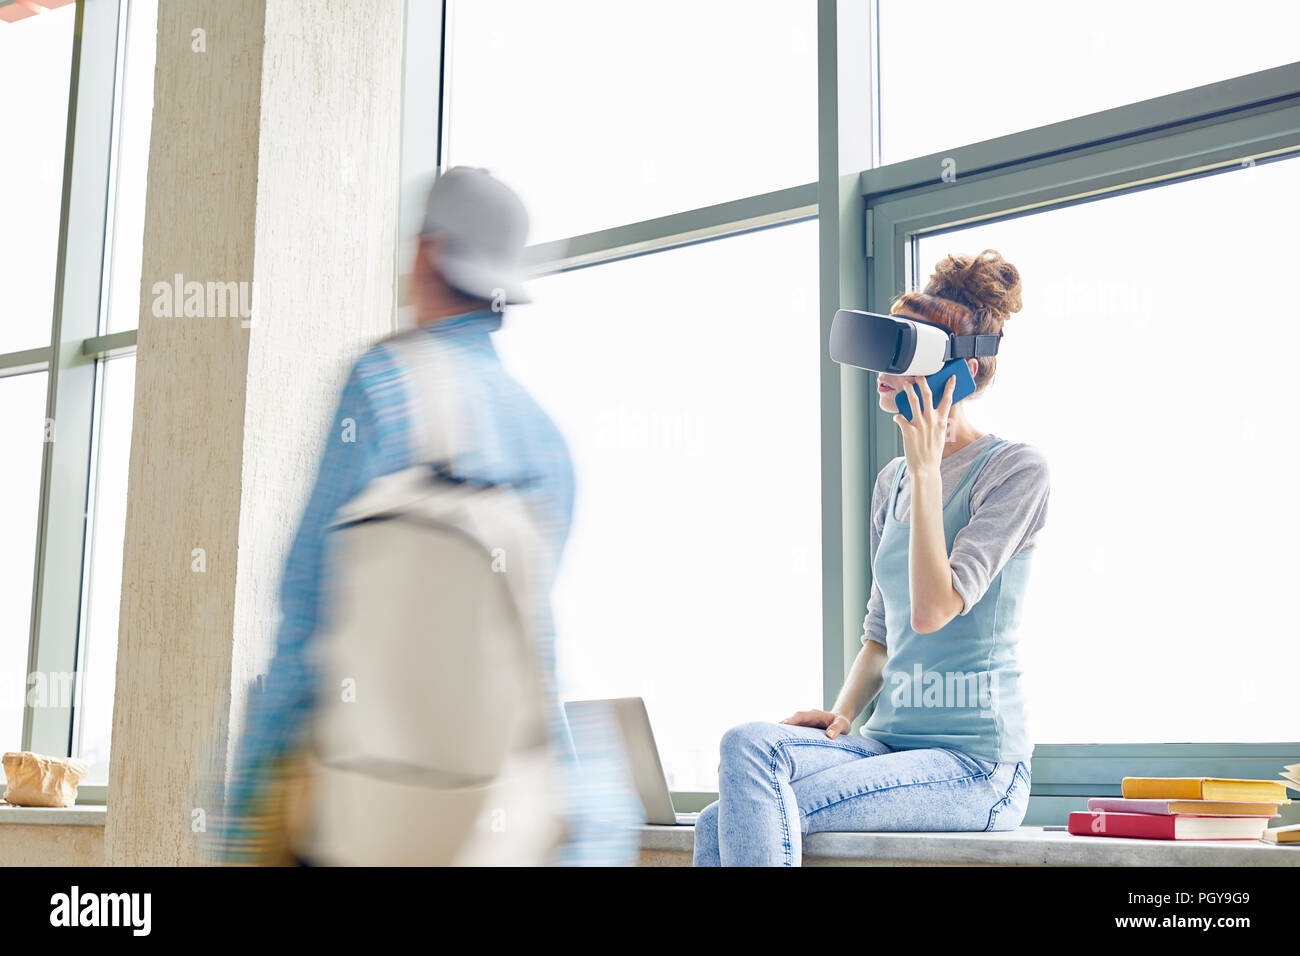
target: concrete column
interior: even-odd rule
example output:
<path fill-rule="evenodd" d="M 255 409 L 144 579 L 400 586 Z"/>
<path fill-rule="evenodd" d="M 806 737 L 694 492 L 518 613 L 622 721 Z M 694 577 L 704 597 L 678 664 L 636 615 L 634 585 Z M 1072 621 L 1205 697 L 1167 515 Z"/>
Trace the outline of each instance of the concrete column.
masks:
<path fill-rule="evenodd" d="M 248 682 L 262 669 L 273 640 L 281 566 L 305 499 L 348 361 L 359 349 L 392 329 L 400 128 L 403 4 L 396 0 L 169 0 L 160 7 L 117 670 L 106 846 L 108 864 L 163 865 L 195 862 L 195 782 L 222 770 Z M 253 315 L 240 315 L 240 295 Z"/>

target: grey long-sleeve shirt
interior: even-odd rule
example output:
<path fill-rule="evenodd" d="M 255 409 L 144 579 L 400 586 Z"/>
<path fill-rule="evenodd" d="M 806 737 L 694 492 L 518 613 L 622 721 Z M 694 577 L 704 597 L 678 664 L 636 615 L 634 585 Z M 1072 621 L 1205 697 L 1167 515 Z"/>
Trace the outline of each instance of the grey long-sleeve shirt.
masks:
<path fill-rule="evenodd" d="M 965 602 L 960 614 L 966 614 L 981 599 L 994 577 L 1014 555 L 1033 549 L 1046 517 L 1050 487 L 1050 474 L 1045 456 L 1032 445 L 1009 441 L 992 454 L 970 489 L 970 523 L 956 534 L 950 556 L 954 589 Z M 888 500 L 902 456 L 891 460 L 879 473 L 873 490 L 870 553 L 873 566 L 883 531 Z M 941 460 L 940 471 L 944 494 L 959 483 L 973 460 L 999 439 L 991 432 Z M 874 577 L 861 641 L 873 640 L 887 646 L 883 599 Z M 898 495 L 895 518 L 900 521 L 909 521 L 911 475 L 905 475 Z"/>

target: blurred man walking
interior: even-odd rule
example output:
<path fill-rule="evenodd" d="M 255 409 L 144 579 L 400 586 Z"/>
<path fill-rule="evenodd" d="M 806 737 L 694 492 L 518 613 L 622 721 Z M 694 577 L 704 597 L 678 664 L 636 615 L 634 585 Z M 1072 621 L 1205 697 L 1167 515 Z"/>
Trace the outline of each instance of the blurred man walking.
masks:
<path fill-rule="evenodd" d="M 528 224 L 525 207 L 510 189 L 483 170 L 457 166 L 440 175 L 430 192 L 410 284 L 417 327 L 371 348 L 355 364 L 344 387 L 313 490 L 287 560 L 281 590 L 283 617 L 264 690 L 252 697 L 231 783 L 220 845 L 220 858 L 234 862 L 267 862 L 272 835 L 282 815 L 285 785 L 310 729 L 320 684 L 317 640 L 330 591 L 325 535 L 337 512 L 376 479 L 429 461 L 434 449 L 453 449 L 457 480 L 517 487 L 539 533 L 550 568 L 556 566 L 571 525 L 574 494 L 573 470 L 566 444 L 553 422 L 503 366 L 491 340 L 507 304 L 528 301 L 520 279 Z M 616 865 L 634 863 L 640 807 L 626 783 L 619 757 L 576 765 L 556 697 L 548 580 L 540 598 L 537 650 L 547 691 L 548 731 L 559 756 L 563 815 L 568 835 L 552 863 Z M 433 393 L 440 408 L 435 422 L 416 413 L 416 406 Z M 480 715 L 491 731 L 492 713 Z"/>

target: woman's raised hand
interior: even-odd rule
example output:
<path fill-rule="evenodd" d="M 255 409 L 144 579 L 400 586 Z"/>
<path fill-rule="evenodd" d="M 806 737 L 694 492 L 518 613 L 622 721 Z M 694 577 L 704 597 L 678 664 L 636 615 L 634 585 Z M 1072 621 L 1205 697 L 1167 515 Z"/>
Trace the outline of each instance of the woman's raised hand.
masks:
<path fill-rule="evenodd" d="M 848 733 L 851 728 L 851 721 L 841 715 L 822 710 L 809 710 L 796 713 L 780 722 L 786 724 L 818 728 L 825 728 L 827 738 L 833 739 L 841 734 Z"/>

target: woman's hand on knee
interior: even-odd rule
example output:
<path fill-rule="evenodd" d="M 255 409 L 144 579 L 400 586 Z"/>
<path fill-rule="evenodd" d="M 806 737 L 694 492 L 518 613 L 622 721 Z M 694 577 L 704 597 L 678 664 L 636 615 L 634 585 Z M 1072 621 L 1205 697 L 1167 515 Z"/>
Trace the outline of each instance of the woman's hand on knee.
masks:
<path fill-rule="evenodd" d="M 851 721 L 843 716 L 835 713 L 822 710 L 809 710 L 796 713 L 780 722 L 786 724 L 825 729 L 827 738 L 833 739 L 841 734 L 847 734 L 851 728 Z"/>

